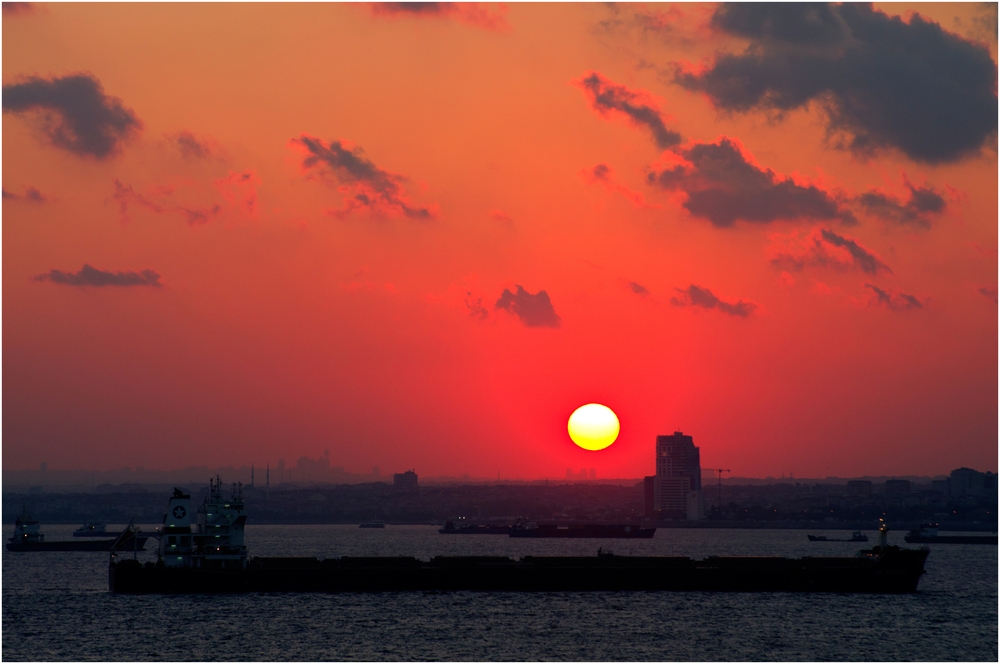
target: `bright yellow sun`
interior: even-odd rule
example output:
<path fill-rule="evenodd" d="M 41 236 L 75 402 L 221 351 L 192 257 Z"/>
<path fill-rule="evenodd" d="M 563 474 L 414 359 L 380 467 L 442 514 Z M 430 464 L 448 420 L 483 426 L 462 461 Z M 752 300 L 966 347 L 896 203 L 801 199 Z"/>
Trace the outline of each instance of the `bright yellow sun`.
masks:
<path fill-rule="evenodd" d="M 616 439 L 620 430 L 619 420 L 613 411 L 608 407 L 595 403 L 591 403 L 576 409 L 570 417 L 568 423 L 568 431 L 573 442 L 584 449 L 593 450 L 601 450 L 611 445 Z"/>

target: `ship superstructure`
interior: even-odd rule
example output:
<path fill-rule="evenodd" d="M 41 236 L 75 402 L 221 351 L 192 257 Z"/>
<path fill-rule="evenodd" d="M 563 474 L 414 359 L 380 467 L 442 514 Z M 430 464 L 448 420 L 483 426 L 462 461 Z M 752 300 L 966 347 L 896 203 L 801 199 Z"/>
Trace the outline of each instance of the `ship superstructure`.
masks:
<path fill-rule="evenodd" d="M 241 483 L 233 483 L 228 499 L 224 494 L 221 479 L 217 476 L 210 482 L 209 491 L 202 506 L 198 508 L 193 527 L 191 520 L 191 497 L 176 488 L 169 502 L 160 535 L 159 561 L 168 568 L 232 569 L 246 568 L 247 563 L 247 552 L 244 542 L 244 528 L 246 520 Z"/>

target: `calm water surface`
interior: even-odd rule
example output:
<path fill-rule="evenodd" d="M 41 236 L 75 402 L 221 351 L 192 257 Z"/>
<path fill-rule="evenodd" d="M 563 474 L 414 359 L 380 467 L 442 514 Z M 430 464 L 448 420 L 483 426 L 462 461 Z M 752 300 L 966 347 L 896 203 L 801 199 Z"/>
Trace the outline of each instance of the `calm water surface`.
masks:
<path fill-rule="evenodd" d="M 107 554 L 82 552 L 2 553 L 2 658 L 8 661 L 185 661 L 258 660 L 665 661 L 998 661 L 998 558 L 996 546 L 932 545 L 918 593 L 902 596 L 770 593 L 657 593 L 651 592 L 507 593 L 254 594 L 230 596 L 115 596 L 107 591 Z M 599 546 L 622 555 L 679 555 L 703 558 L 709 555 L 853 555 L 859 546 L 848 543 L 809 543 L 803 530 L 660 529 L 653 540 L 530 540 L 491 536 L 445 536 L 428 526 L 389 526 L 383 530 L 343 526 L 247 526 L 246 537 L 251 554 L 269 556 L 407 555 L 427 559 L 436 555 L 593 555 Z M 48 540 L 69 539 L 74 526 L 45 526 Z M 893 532 L 889 543 L 905 545 L 901 533 Z M 154 552 L 139 552 L 141 560 L 155 559 Z M 4 526 L 5 540 L 13 527 Z"/>

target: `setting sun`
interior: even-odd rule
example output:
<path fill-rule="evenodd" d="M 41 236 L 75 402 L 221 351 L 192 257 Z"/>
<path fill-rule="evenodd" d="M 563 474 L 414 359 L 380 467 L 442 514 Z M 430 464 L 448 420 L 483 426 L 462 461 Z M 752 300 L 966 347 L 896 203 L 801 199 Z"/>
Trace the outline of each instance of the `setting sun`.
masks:
<path fill-rule="evenodd" d="M 568 423 L 568 431 L 571 438 L 578 446 L 590 450 L 601 450 L 611 445 L 616 439 L 619 433 L 620 427 L 618 418 L 610 408 L 599 404 L 591 403 L 578 408 L 570 417 Z"/>

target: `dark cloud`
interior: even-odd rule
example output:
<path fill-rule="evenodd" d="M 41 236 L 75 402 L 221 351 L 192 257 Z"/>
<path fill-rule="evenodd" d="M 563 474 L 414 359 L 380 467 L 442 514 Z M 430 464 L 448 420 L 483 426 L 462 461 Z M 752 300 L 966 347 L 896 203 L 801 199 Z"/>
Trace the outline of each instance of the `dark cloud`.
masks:
<path fill-rule="evenodd" d="M 675 81 L 687 89 L 706 92 L 716 106 L 727 111 L 746 112 L 759 109 L 781 113 L 816 103 L 825 107 L 829 137 L 861 156 L 894 147 L 913 159 L 930 163 L 952 162 L 976 152 L 996 135 L 998 109 L 996 88 L 997 68 L 986 45 L 974 43 L 943 30 L 939 25 L 914 14 L 908 23 L 875 10 L 870 4 L 733 3 L 719 6 L 712 19 L 713 27 L 751 40 L 744 54 L 718 56 L 713 66 L 702 72 L 676 71 Z"/>
<path fill-rule="evenodd" d="M 923 308 L 924 304 L 919 301 L 916 297 L 900 292 L 883 290 L 869 283 L 865 283 L 864 286 L 872 290 L 876 295 L 876 303 L 886 307 L 894 311 L 902 311 Z"/>
<path fill-rule="evenodd" d="M 789 178 L 751 163 L 734 140 L 722 136 L 717 143 L 696 143 L 687 147 L 677 147 L 672 152 L 680 162 L 659 172 L 647 172 L 647 183 L 668 190 L 679 189 L 688 195 L 682 206 L 695 216 L 707 219 L 716 227 L 731 227 L 737 220 L 758 223 L 806 218 L 829 220 L 836 219 L 848 224 L 855 223 L 854 215 L 829 193 L 813 185 L 799 185 Z"/>
<path fill-rule="evenodd" d="M 729 315 L 747 318 L 757 309 L 756 303 L 739 300 L 735 303 L 728 303 L 720 299 L 709 290 L 692 284 L 686 289 L 676 289 L 680 297 L 671 297 L 671 303 L 676 306 L 691 306 L 709 309 L 717 309 Z"/>
<path fill-rule="evenodd" d="M 149 286 L 158 288 L 162 287 L 159 274 L 151 270 L 147 269 L 140 272 L 129 271 L 125 272 L 115 272 L 99 270 L 86 263 L 78 273 L 71 273 L 53 269 L 49 273 L 35 276 L 32 281 L 48 281 L 59 284 L 78 286 L 91 286 L 95 287 L 114 286 L 128 287 L 135 286 Z"/>
<path fill-rule="evenodd" d="M 301 145 L 309 154 L 303 161 L 303 167 L 308 172 L 316 172 L 325 177 L 329 177 L 341 184 L 355 187 L 354 196 L 345 200 L 346 207 L 333 212 L 338 216 L 344 216 L 357 208 L 367 208 L 376 214 L 401 213 L 408 217 L 418 219 L 429 219 L 435 215 L 430 208 L 410 205 L 404 194 L 400 183 L 406 181 L 405 177 L 382 170 L 365 157 L 361 147 L 352 149 L 338 139 L 326 144 L 321 140 L 303 134 L 299 139 L 293 139 L 293 143 Z"/>
<path fill-rule="evenodd" d="M 978 292 L 990 299 L 996 304 L 998 301 L 998 291 L 997 287 L 989 287 L 986 286 L 978 288 Z"/>
<path fill-rule="evenodd" d="M 855 264 L 859 266 L 865 273 L 876 274 L 879 270 L 883 270 L 892 273 L 891 269 L 872 253 L 861 246 L 855 240 L 840 236 L 827 229 L 821 229 L 821 236 L 824 241 L 834 246 L 844 248 L 851 256 Z"/>
<path fill-rule="evenodd" d="M 495 305 L 496 310 L 502 309 L 517 316 L 526 327 L 542 327 L 559 328 L 561 324 L 561 319 L 555 312 L 548 295 L 543 289 L 536 294 L 529 293 L 521 285 L 516 285 L 517 293 L 512 293 L 509 289 L 505 289 Z"/>
<path fill-rule="evenodd" d="M 203 159 L 211 156 L 211 148 L 207 141 L 200 140 L 192 133 L 188 131 L 182 131 L 171 138 L 181 152 L 184 157 L 195 159 Z"/>
<path fill-rule="evenodd" d="M 575 83 L 582 88 L 589 97 L 592 107 L 602 116 L 607 117 L 615 112 L 624 114 L 632 124 L 643 125 L 650 129 L 657 145 L 663 150 L 681 143 L 681 135 L 666 128 L 663 118 L 658 109 L 654 106 L 650 95 L 644 91 L 633 91 L 624 86 L 613 83 L 596 72 L 590 71 Z"/>
<path fill-rule="evenodd" d="M 9 192 L 5 189 L 2 189 L 2 198 L 6 200 L 21 200 L 36 203 L 46 202 L 48 199 L 35 188 L 30 186 L 25 188 L 25 192 L 23 195 L 19 195 Z"/>
<path fill-rule="evenodd" d="M 785 236 L 776 234 L 771 236 L 772 243 L 768 250 L 771 264 L 781 269 L 798 271 L 807 266 L 818 267 L 857 268 L 868 274 L 875 275 L 881 272 L 892 274 L 892 270 L 873 252 L 864 247 L 854 239 L 839 235 L 826 228 L 815 228 L 803 237 L 798 231 Z"/>
<path fill-rule="evenodd" d="M 946 206 L 945 199 L 931 187 L 915 187 L 907 182 L 910 193 L 910 199 L 903 204 L 895 197 L 877 190 L 872 190 L 859 196 L 858 201 L 867 212 L 878 217 L 906 225 L 913 225 L 925 228 L 930 228 L 930 216 L 942 213 Z"/>
<path fill-rule="evenodd" d="M 111 156 L 117 152 L 121 144 L 142 128 L 142 124 L 133 111 L 125 107 L 120 99 L 105 95 L 100 82 L 90 74 L 76 74 L 49 80 L 33 77 L 2 87 L 2 106 L 4 112 L 23 113 L 37 111 L 44 131 L 54 145 L 81 156 L 89 156 L 101 159 Z"/>
<path fill-rule="evenodd" d="M 38 7 L 35 3 L 27 2 L 2 2 L 2 15 L 5 17 L 9 17 L 33 13 L 37 11 Z"/>
<path fill-rule="evenodd" d="M 595 179 L 604 181 L 608 181 L 611 172 L 611 168 L 607 164 L 601 163 L 593 167 L 592 174 Z"/>
<path fill-rule="evenodd" d="M 455 19 L 460 22 L 491 30 L 503 30 L 509 27 L 503 15 L 507 10 L 506 6 L 500 5 L 497 11 L 492 11 L 486 4 L 471 2 L 376 2 L 369 5 L 373 15 L 384 17 L 397 17 L 402 16 Z"/>
<path fill-rule="evenodd" d="M 628 286 L 632 291 L 634 293 L 644 297 L 649 296 L 650 292 L 647 288 L 633 281 L 629 281 Z"/>

